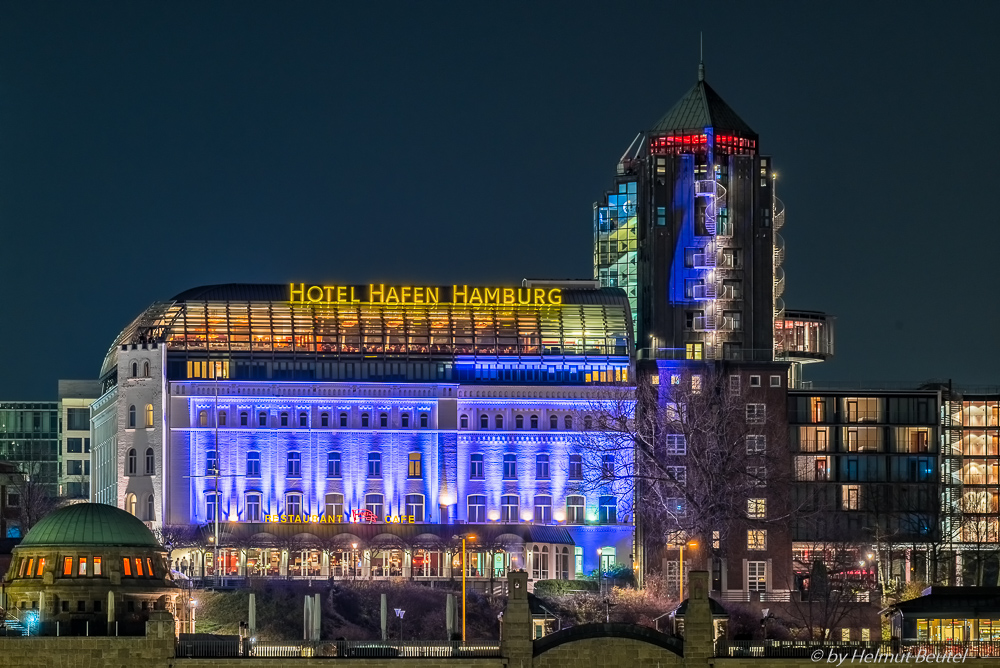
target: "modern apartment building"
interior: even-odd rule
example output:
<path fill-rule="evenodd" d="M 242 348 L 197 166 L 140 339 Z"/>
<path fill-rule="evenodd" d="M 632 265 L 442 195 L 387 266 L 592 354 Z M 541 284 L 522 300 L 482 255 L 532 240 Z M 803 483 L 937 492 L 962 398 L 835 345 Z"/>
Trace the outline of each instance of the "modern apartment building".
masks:
<path fill-rule="evenodd" d="M 101 393 L 101 386 L 98 380 L 58 380 L 58 392 L 61 429 L 60 438 L 58 490 L 59 497 L 71 499 L 89 500 L 90 492 L 91 459 L 90 406 Z"/>
<path fill-rule="evenodd" d="M 40 485 L 40 491 L 54 497 L 58 492 L 60 431 L 58 401 L 6 401 L 0 403 L 0 461 L 6 461 L 16 465 L 20 471 L 31 478 L 33 484 Z"/>

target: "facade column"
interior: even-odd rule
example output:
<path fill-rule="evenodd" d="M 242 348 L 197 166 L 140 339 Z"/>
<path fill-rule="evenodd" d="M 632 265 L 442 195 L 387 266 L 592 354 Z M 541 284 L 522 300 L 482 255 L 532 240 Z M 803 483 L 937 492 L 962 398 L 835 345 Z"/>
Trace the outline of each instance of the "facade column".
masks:
<path fill-rule="evenodd" d="M 402 575 L 404 578 L 409 579 L 412 577 L 412 552 L 410 548 L 403 550 Z"/>
<path fill-rule="evenodd" d="M 247 564 L 247 551 L 244 549 L 240 549 L 239 553 L 238 568 L 238 575 L 244 578 L 247 574 L 246 570 Z"/>
<path fill-rule="evenodd" d="M 329 551 L 325 550 L 321 550 L 321 575 L 325 578 L 329 578 L 330 574 L 330 564 Z"/>
<path fill-rule="evenodd" d="M 911 551 L 906 549 L 905 554 L 904 577 L 904 582 L 909 583 L 911 580 Z"/>
<path fill-rule="evenodd" d="M 279 573 L 281 577 L 288 577 L 288 567 L 289 555 L 287 550 L 283 549 L 282 548 L 279 569 Z"/>

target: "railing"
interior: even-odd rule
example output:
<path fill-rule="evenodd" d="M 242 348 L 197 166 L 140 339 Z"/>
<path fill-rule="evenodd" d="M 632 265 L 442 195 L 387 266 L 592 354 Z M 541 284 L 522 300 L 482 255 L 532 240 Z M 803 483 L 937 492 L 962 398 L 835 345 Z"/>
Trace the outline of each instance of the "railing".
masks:
<path fill-rule="evenodd" d="M 751 598 L 751 594 L 758 594 L 760 602 L 789 602 L 791 599 L 791 590 L 773 590 L 769 591 L 753 592 L 742 590 L 728 590 L 712 592 L 711 597 L 722 602 L 750 602 Z"/>
<path fill-rule="evenodd" d="M 500 658 L 499 644 L 421 641 L 396 642 L 370 641 L 351 641 L 343 640 L 312 642 L 251 642 L 234 638 L 230 640 L 182 640 L 177 643 L 176 657 L 181 658 L 240 658 L 342 657 L 361 658 L 453 658 L 461 659 L 482 658 Z"/>
<path fill-rule="evenodd" d="M 699 253 L 693 255 L 693 266 L 696 268 L 711 268 L 717 266 L 717 253 L 713 249 L 711 252 Z"/>
<path fill-rule="evenodd" d="M 693 291 L 693 296 L 695 300 L 713 300 L 717 298 L 718 294 L 718 287 L 713 283 L 702 285 L 695 285 Z"/>
<path fill-rule="evenodd" d="M 785 244 L 783 239 L 780 234 L 775 234 L 773 243 L 774 261 L 774 265 L 781 265 L 784 263 L 785 255 Z"/>
<path fill-rule="evenodd" d="M 950 659 L 949 663 L 961 663 L 964 657 L 1000 657 L 1000 641 L 936 642 L 912 641 L 860 641 L 856 642 L 814 641 L 784 641 L 776 640 L 754 641 L 716 640 L 715 657 L 770 658 L 811 658 L 814 663 L 838 663 L 841 658 L 847 662 L 890 663 L 889 657 L 900 656 L 923 657 L 927 663 L 939 663 Z M 938 661 L 927 660 L 932 656 Z"/>

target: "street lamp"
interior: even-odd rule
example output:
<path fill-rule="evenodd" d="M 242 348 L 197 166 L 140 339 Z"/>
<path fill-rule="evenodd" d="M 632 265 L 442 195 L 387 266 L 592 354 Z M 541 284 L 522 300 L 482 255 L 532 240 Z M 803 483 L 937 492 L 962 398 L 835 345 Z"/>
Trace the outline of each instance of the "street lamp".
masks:
<path fill-rule="evenodd" d="M 394 611 L 396 615 L 400 621 L 400 641 L 403 642 L 403 618 L 405 614 L 406 610 L 399 608 L 395 608 Z"/>
<path fill-rule="evenodd" d="M 684 580 L 683 561 L 684 550 L 686 546 L 690 549 L 696 549 L 698 545 L 697 541 L 687 541 L 687 544 L 681 544 L 679 548 L 680 552 L 679 557 L 679 599 L 682 603 L 684 599 L 683 594 L 683 584 Z"/>
<path fill-rule="evenodd" d="M 351 566 L 352 576 L 352 580 L 356 579 L 358 565 L 357 556 L 357 551 L 358 543 L 353 541 L 352 546 L 352 561 Z"/>
<path fill-rule="evenodd" d="M 462 542 L 462 557 L 461 561 L 462 575 L 462 642 L 465 643 L 466 639 L 466 552 L 466 540 L 475 540 L 475 535 L 471 534 L 464 534 L 460 536 L 454 536 L 455 539 L 461 538 Z"/>

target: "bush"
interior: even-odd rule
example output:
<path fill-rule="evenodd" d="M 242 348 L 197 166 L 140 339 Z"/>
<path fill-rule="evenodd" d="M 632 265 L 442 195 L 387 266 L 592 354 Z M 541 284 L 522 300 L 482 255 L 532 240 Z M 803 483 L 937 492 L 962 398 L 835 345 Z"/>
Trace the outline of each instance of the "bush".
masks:
<path fill-rule="evenodd" d="M 534 588 L 534 594 L 541 596 L 565 595 L 580 592 L 596 592 L 598 589 L 598 583 L 592 580 L 579 579 L 575 580 L 540 580 L 535 583 Z"/>

